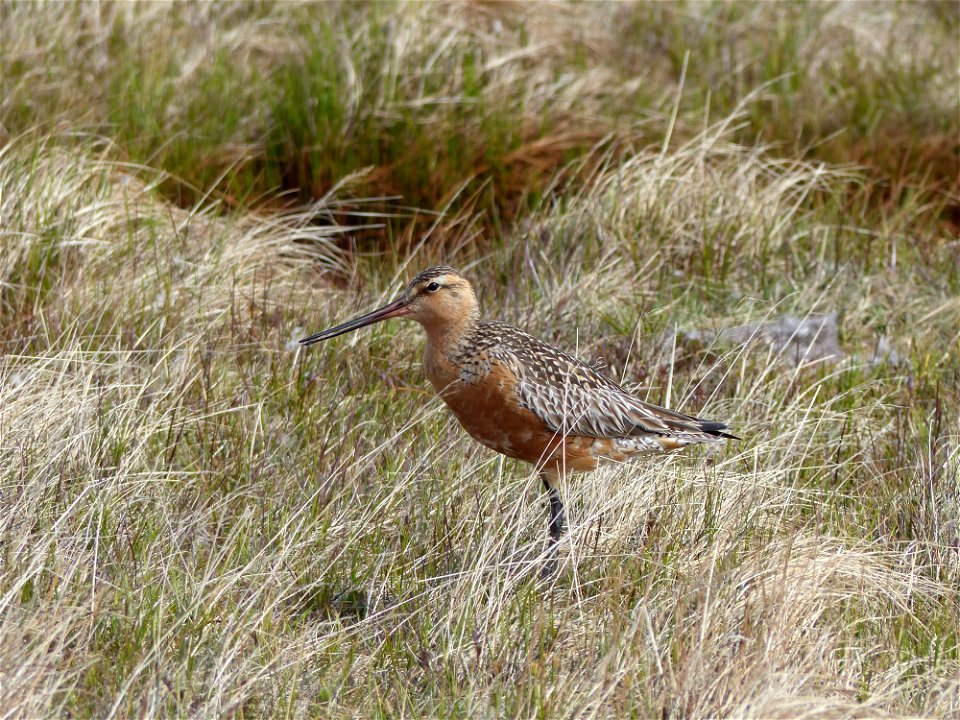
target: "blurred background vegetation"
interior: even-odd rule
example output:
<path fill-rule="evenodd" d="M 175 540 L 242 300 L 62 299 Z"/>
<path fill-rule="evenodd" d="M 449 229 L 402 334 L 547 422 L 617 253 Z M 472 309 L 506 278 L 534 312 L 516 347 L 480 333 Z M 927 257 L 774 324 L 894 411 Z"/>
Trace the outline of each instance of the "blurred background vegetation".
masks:
<path fill-rule="evenodd" d="M 918 3 L 612 3 L 593 7 L 483 3 L 465 5 L 368 3 L 185 5 L 142 8 L 63 6 L 52 24 L 48 12 L 24 3 L 5 5 L 4 95 L 0 120 L 5 136 L 58 129 L 102 135 L 115 143 L 119 157 L 170 173 L 163 192 L 185 207 L 210 194 L 233 205 L 277 209 L 321 197 L 351 177 L 350 195 L 426 210 L 471 208 L 504 222 L 529 209 L 575 159 L 657 145 L 679 146 L 713 123 L 734 116 L 728 140 L 763 147 L 778 157 L 856 165 L 864 171 L 866 191 L 850 202 L 891 210 L 906 202 L 934 202 L 955 232 L 960 226 L 957 204 L 957 3 L 947 1 Z"/>

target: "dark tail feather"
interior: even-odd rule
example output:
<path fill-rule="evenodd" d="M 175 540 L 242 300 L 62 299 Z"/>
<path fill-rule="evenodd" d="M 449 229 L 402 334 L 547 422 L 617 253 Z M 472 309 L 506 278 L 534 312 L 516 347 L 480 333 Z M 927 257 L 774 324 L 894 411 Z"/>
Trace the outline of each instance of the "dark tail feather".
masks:
<path fill-rule="evenodd" d="M 734 440 L 741 440 L 741 438 L 732 434 L 723 431 L 729 429 L 726 424 L 720 422 L 699 420 L 698 425 L 700 430 L 710 435 L 717 437 Z"/>

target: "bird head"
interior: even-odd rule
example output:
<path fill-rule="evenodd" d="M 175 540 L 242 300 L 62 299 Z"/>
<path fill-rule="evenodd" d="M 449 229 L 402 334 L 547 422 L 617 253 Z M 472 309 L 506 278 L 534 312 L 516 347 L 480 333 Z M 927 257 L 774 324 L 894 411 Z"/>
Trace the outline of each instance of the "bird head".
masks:
<path fill-rule="evenodd" d="M 390 318 L 404 317 L 417 321 L 432 333 L 460 327 L 474 320 L 479 314 L 477 300 L 469 281 L 450 266 L 435 266 L 421 272 L 410 282 L 403 293 L 391 303 L 359 317 L 310 336 L 299 341 L 301 345 L 311 345 Z"/>

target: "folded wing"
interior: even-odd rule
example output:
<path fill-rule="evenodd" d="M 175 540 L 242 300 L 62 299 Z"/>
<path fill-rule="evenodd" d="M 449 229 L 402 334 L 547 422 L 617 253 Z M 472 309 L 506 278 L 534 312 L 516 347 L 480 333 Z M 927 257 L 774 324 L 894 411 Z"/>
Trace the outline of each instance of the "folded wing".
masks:
<path fill-rule="evenodd" d="M 598 438 L 624 438 L 642 435 L 682 436 L 692 439 L 699 435 L 704 440 L 736 437 L 724 432 L 726 425 L 689 416 L 647 403 L 633 396 L 614 382 L 572 357 L 514 328 L 509 328 L 518 336 L 496 360 L 509 366 L 518 381 L 517 391 L 521 402 L 541 419 L 552 432 Z"/>

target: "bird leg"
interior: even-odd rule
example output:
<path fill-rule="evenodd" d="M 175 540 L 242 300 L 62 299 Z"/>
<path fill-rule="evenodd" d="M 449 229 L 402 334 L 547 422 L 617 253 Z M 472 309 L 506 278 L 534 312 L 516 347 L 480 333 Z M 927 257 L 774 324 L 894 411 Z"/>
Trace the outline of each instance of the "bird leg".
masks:
<path fill-rule="evenodd" d="M 549 506 L 549 519 L 548 530 L 550 538 L 547 554 L 547 559 L 543 571 L 543 577 L 551 577 L 556 573 L 558 544 L 564 529 L 564 510 L 560 494 L 555 484 L 550 481 L 557 479 L 546 472 L 541 472 L 541 478 L 548 494 Z"/>

